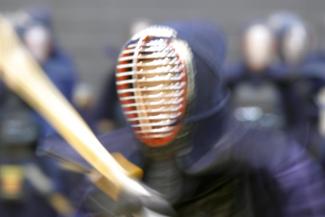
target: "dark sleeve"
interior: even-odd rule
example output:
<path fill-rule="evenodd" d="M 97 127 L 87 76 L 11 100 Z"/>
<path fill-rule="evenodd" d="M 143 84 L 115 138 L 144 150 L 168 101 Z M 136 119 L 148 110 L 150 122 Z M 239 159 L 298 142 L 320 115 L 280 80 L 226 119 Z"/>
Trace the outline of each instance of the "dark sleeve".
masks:
<path fill-rule="evenodd" d="M 284 217 L 291 217 L 316 216 L 325 216 L 325 188 L 323 172 L 318 162 L 311 158 L 309 154 L 302 147 L 290 140 L 280 135 L 269 133 L 265 133 L 260 136 L 255 144 L 251 140 L 251 143 L 245 142 L 247 143 L 242 145 L 244 146 L 233 152 L 233 157 L 241 161 L 245 162 L 253 168 L 257 170 L 262 169 L 266 169 L 276 181 L 285 198 L 283 198 L 284 203 L 283 205 Z"/>
<path fill-rule="evenodd" d="M 319 164 L 309 156 L 303 148 L 289 139 L 283 136 L 282 132 L 274 132 L 259 130 L 251 130 L 251 132 L 243 132 L 246 130 L 241 128 L 230 132 L 213 147 L 210 151 L 194 164 L 189 167 L 187 171 L 192 174 L 209 173 L 227 168 L 228 171 L 234 171 L 235 174 L 240 174 L 243 169 L 248 168 L 252 171 L 264 171 L 269 174 L 278 186 L 279 192 L 283 197 L 281 206 L 285 217 L 325 216 L 325 188 L 323 172 Z"/>
<path fill-rule="evenodd" d="M 308 155 L 302 147 L 297 146 L 293 146 L 288 153 L 286 159 L 284 159 L 282 163 L 277 166 L 279 168 L 271 168 L 274 175 L 286 197 L 286 205 L 284 209 L 286 217 L 321 216 L 325 216 L 325 189 L 323 172 L 319 164 Z"/>

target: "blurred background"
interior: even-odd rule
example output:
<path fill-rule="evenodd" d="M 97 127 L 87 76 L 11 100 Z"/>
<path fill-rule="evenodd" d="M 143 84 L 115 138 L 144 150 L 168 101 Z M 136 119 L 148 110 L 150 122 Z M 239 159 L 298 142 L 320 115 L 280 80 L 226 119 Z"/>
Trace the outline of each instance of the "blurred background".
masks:
<path fill-rule="evenodd" d="M 148 138 L 158 138 L 164 142 L 168 141 L 162 149 L 149 146 L 139 149 L 138 143 L 145 146 L 145 140 L 137 141 L 130 130 L 115 131 L 117 152 L 127 159 L 143 166 L 146 184 L 166 196 L 171 204 L 181 201 L 198 210 L 199 214 L 190 216 L 206 216 L 190 201 L 199 200 L 223 200 L 215 209 L 233 212 L 233 203 L 241 206 L 236 197 L 244 198 L 250 208 L 252 202 L 241 192 L 253 192 L 251 198 L 259 202 L 253 191 L 240 188 L 250 186 L 264 200 L 254 205 L 269 216 L 281 216 L 263 209 L 265 203 L 273 212 L 273 205 L 293 210 L 294 215 L 324 211 L 324 201 L 325 182 L 319 166 L 325 167 L 325 0 L 113 0 L 0 0 L 0 12 L 15 13 L 10 16 L 18 36 L 49 78 L 81 115 L 96 134 L 106 133 L 112 130 L 130 125 Z M 59 139 L 56 130 L 44 118 L 25 104 L 22 100 L 3 85 L 0 80 L 0 216 L 4 217 L 77 216 L 84 211 L 82 203 L 91 206 L 84 208 L 104 213 L 118 213 L 125 206 L 106 199 L 106 195 L 97 194 L 88 196 L 89 179 L 83 175 L 91 172 L 78 155 Z M 219 31 L 210 31 L 210 27 L 201 28 L 184 25 L 184 31 L 190 28 L 190 34 L 185 37 L 195 55 L 196 84 L 193 110 L 184 125 L 192 127 L 172 142 L 166 139 L 175 138 L 170 129 L 183 125 L 183 93 L 187 93 L 184 76 L 190 70 L 177 63 L 177 69 L 174 60 L 183 58 L 175 52 L 169 52 L 165 62 L 155 61 L 165 54 L 165 47 L 161 50 L 141 53 L 141 63 L 136 69 L 142 72 L 131 76 L 122 75 L 117 82 L 114 75 L 117 56 L 123 45 L 136 33 L 150 25 L 179 20 L 206 20 L 218 25 L 225 33 L 228 46 L 226 61 L 223 66 L 223 41 Z M 210 173 L 219 159 L 211 151 L 219 152 L 219 140 L 221 145 L 229 145 L 229 166 L 242 169 L 233 164 L 242 163 L 242 159 L 252 159 L 255 168 L 255 160 L 267 153 L 270 157 L 261 160 L 271 164 L 283 160 L 283 168 L 278 169 L 272 180 L 258 185 L 244 172 L 245 183 L 235 176 L 228 178 L 228 172 L 217 173 L 218 183 L 210 182 Z M 286 203 L 268 194 L 273 188 L 274 182 L 283 184 L 283 193 L 290 192 Z M 120 60 L 120 72 L 130 71 L 137 56 L 130 52 L 131 61 Z M 27 88 L 37 91 L 39 86 L 25 80 L 17 85 L 18 90 L 23 91 L 22 85 L 33 84 Z M 228 130 L 236 120 L 245 126 L 243 133 L 237 134 L 237 124 L 234 130 Z M 194 165 L 194 173 L 183 165 L 178 166 L 178 158 Z M 217 159 L 203 161 L 202 171 L 196 169 L 196 160 L 209 157 Z M 308 155 L 296 156 L 296 140 Z M 185 198 L 180 190 L 193 174 L 193 188 L 186 183 Z M 230 92 L 229 98 L 221 88 L 223 83 Z M 265 141 L 264 131 L 277 133 L 267 134 L 272 140 Z M 129 91 L 133 94 L 117 94 L 120 89 Z M 284 139 L 284 134 L 295 142 L 291 144 Z M 257 172 L 257 179 L 265 175 L 262 170 Z M 58 115 L 55 105 L 48 110 Z M 63 160 L 59 164 L 48 156 Z M 70 121 L 63 119 L 68 115 L 63 115 L 60 124 Z M 209 193 L 216 190 L 216 197 L 210 197 Z M 192 194 L 194 198 L 187 198 L 187 189 Z M 284 141 L 283 150 L 276 147 Z M 239 154 L 238 159 L 233 159 L 232 153 Z M 252 139 L 245 127 L 252 131 Z M 210 188 L 210 183 L 217 184 L 217 187 Z M 20 156 L 18 150 L 23 150 L 24 155 Z M 224 82 L 215 74 L 220 73 Z M 149 65 L 141 65 L 149 60 Z M 197 29 L 203 31 L 196 34 Z"/>
<path fill-rule="evenodd" d="M 325 18 L 325 0 L 319 0 L 201 0 L 140 0 L 136 1 L 126 0 L 0 0 L 1 11 L 15 11 L 26 8 L 37 6 L 46 7 L 52 10 L 56 36 L 62 46 L 73 58 L 78 68 L 80 74 L 80 78 L 91 85 L 97 94 L 104 81 L 109 68 L 113 66 L 114 62 L 114 58 L 110 57 L 113 53 L 118 51 L 124 43 L 128 40 L 132 23 L 138 20 L 146 19 L 153 23 L 159 23 L 165 21 L 192 18 L 198 18 L 210 20 L 222 27 L 226 33 L 229 43 L 229 57 L 235 57 L 239 48 L 238 39 L 242 26 L 259 17 L 264 17 L 277 10 L 289 10 L 298 14 L 312 25 L 313 31 L 317 32 L 317 47 L 325 47 Z"/>

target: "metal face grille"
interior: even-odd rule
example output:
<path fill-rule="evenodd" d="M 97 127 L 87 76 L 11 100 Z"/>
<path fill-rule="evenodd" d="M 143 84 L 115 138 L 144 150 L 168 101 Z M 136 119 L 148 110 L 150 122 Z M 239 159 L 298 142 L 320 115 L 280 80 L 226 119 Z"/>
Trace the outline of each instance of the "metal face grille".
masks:
<path fill-rule="evenodd" d="M 145 144 L 152 147 L 157 147 L 164 146 L 174 140 L 181 127 L 181 120 L 185 112 L 187 101 L 187 90 L 188 80 L 187 73 L 188 71 L 187 66 L 178 54 L 177 43 L 172 42 L 176 40 L 171 37 L 164 37 L 150 36 L 146 35 L 136 40 L 131 40 L 121 53 L 118 61 L 116 77 L 119 98 L 124 112 L 134 131 L 138 138 Z"/>

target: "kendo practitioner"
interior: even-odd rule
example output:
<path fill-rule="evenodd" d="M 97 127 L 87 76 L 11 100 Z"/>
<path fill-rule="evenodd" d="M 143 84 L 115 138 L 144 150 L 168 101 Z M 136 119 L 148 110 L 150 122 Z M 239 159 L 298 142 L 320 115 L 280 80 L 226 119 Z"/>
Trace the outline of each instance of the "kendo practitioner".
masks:
<path fill-rule="evenodd" d="M 223 71 L 226 85 L 231 90 L 231 106 L 233 110 L 233 114 L 236 119 L 243 122 L 252 123 L 258 123 L 266 127 L 272 127 L 280 129 L 285 129 L 286 125 L 286 119 L 285 112 L 282 99 L 282 95 L 280 87 L 284 81 L 283 76 L 274 66 L 273 62 L 275 53 L 275 38 L 271 30 L 266 22 L 256 22 L 249 25 L 242 33 L 241 46 L 241 60 L 236 64 L 227 65 Z"/>
<path fill-rule="evenodd" d="M 194 21 L 190 22 L 177 22 L 148 28 L 132 37 L 122 50 L 119 59 L 116 72 L 118 96 L 129 126 L 100 137 L 100 139 L 110 152 L 118 152 L 131 162 L 142 168 L 144 174 L 141 181 L 161 193 L 173 206 L 178 216 L 283 216 L 287 217 L 308 216 L 325 216 L 325 189 L 323 173 L 319 166 L 300 145 L 276 128 L 259 127 L 236 120 L 229 112 L 229 94 L 224 85 L 224 74 L 220 71 L 226 55 L 226 44 L 222 31 L 209 23 Z M 89 212 L 89 216 L 132 216 L 132 200 L 112 200 L 95 191 L 89 191 L 83 209 L 91 207 L 94 212 Z M 40 148 L 46 152 L 84 168 L 90 167 L 65 143 L 49 141 Z"/>
<path fill-rule="evenodd" d="M 319 95 L 325 83 L 324 64 L 323 51 L 318 51 L 310 52 L 310 48 L 311 34 L 306 23 L 298 16 L 289 12 L 279 12 L 270 16 L 269 21 L 271 27 L 276 37 L 277 43 L 278 68 L 281 74 L 285 75 L 288 82 L 285 88 L 283 88 L 283 93 L 287 101 L 286 105 L 286 109 L 289 119 L 291 131 L 294 136 L 301 144 L 305 146 L 320 160 L 324 163 L 325 146 L 323 145 L 320 127 L 320 117 L 321 107 L 318 101 Z"/>
<path fill-rule="evenodd" d="M 59 89 L 68 100 L 72 101 L 74 88 L 77 81 L 77 75 L 75 66 L 72 60 L 58 44 L 55 38 L 53 27 L 53 23 L 50 11 L 45 9 L 36 8 L 25 11 L 25 18 L 16 23 L 17 29 L 22 41 L 35 59 L 36 59 L 51 80 Z M 42 118 L 36 113 L 35 116 L 42 128 L 42 137 L 52 136 L 56 134 L 53 128 Z"/>

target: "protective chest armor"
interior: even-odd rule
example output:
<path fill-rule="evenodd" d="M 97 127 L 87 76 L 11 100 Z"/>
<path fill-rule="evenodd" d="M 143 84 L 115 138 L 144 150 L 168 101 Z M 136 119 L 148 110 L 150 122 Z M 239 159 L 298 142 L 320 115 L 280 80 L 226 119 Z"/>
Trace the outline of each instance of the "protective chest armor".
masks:
<path fill-rule="evenodd" d="M 260 126 L 270 128 L 280 129 L 284 127 L 285 121 L 283 108 L 281 104 L 281 96 L 275 85 L 270 82 L 266 81 L 261 81 L 256 84 L 248 81 L 244 81 L 237 85 L 233 92 L 232 100 L 234 111 L 234 115 L 237 120 L 242 122 L 253 123 L 257 124 Z"/>

